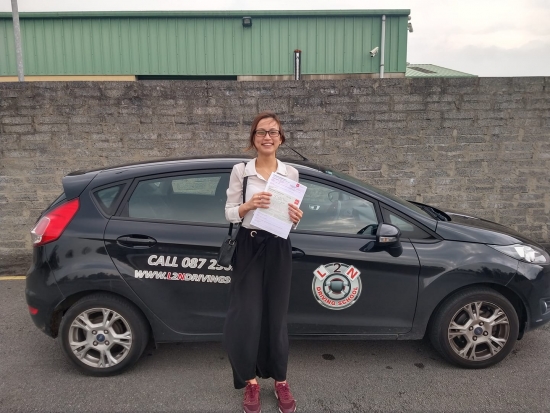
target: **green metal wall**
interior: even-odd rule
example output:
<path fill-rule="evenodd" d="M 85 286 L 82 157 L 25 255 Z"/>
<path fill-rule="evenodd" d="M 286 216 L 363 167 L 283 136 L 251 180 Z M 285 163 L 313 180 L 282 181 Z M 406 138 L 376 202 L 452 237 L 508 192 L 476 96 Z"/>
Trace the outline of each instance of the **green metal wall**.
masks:
<path fill-rule="evenodd" d="M 16 57 L 12 21 L 5 19 L 0 19 L 0 76 L 5 75 L 17 75 Z"/>
<path fill-rule="evenodd" d="M 255 16 L 249 12 L 227 12 L 224 17 L 211 14 L 195 15 L 153 16 L 133 15 L 109 17 L 78 15 L 47 17 L 28 17 L 21 15 L 21 24 L 25 75 L 289 75 L 293 73 L 293 50 L 302 49 L 302 74 L 329 74 L 374 73 L 379 71 L 380 54 L 373 58 L 368 54 L 374 47 L 380 46 L 381 32 L 381 15 L 367 15 L 349 12 L 315 12 L 310 15 L 301 15 L 297 12 L 282 12 Z M 389 14 L 386 18 L 385 72 L 406 72 L 407 24 L 408 9 L 396 15 Z M 0 16 L 0 75 L 16 75 L 12 22 L 5 14 Z M 252 15 L 253 27 L 243 28 L 241 18 L 245 15 Z"/>

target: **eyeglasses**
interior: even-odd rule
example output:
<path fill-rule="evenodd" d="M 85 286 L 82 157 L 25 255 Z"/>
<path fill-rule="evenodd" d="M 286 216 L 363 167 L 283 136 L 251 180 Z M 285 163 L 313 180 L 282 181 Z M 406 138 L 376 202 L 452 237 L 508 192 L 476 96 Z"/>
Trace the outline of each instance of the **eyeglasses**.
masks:
<path fill-rule="evenodd" d="M 268 133 L 270 137 L 275 138 L 280 136 L 280 131 L 278 130 L 273 129 L 268 131 L 261 129 L 255 131 L 256 136 L 261 137 L 265 137 Z"/>

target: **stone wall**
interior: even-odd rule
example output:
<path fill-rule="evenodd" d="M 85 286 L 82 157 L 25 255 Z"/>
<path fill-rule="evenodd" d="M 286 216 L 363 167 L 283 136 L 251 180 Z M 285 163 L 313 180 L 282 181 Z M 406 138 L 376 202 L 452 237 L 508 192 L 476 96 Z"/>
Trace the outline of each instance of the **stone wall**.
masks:
<path fill-rule="evenodd" d="M 473 214 L 511 226 L 545 245 L 550 246 L 550 78 L 469 78 L 465 79 L 380 79 L 282 82 L 188 81 L 2 83 L 0 87 L 0 220 L 2 235 L 0 242 L 0 274 L 22 274 L 29 266 L 32 250 L 29 232 L 41 210 L 62 192 L 61 179 L 67 172 L 149 159 L 212 154 L 242 154 L 251 120 L 258 111 L 269 109 L 280 114 L 287 132 L 288 143 L 313 160 L 349 173 L 402 197 Z"/>

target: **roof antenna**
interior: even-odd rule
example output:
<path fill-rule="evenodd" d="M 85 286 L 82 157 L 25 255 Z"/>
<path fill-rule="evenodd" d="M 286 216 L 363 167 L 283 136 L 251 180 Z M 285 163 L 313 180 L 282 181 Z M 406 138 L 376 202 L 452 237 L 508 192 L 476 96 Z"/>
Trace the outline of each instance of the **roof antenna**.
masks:
<path fill-rule="evenodd" d="M 297 155 L 301 157 L 303 161 L 310 161 L 307 158 L 295 150 L 291 147 L 286 145 L 284 143 L 280 146 L 285 145 L 285 148 L 287 148 L 291 150 L 297 154 Z"/>

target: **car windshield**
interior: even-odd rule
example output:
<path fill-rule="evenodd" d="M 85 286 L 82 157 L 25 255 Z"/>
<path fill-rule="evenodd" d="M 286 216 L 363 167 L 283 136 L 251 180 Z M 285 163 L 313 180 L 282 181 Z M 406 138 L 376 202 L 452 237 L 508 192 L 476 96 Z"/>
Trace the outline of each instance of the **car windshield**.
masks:
<path fill-rule="evenodd" d="M 359 179 L 343 173 L 331 170 L 326 169 L 322 171 L 327 174 L 332 175 L 344 180 L 351 182 L 390 199 L 418 213 L 428 217 L 433 218 L 430 214 L 420 208 L 416 205 L 403 199 L 398 197 L 378 188 L 374 187 Z"/>

